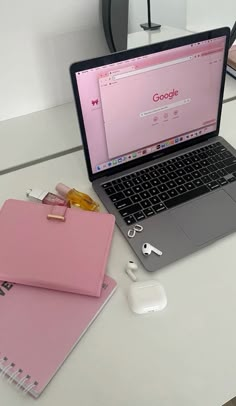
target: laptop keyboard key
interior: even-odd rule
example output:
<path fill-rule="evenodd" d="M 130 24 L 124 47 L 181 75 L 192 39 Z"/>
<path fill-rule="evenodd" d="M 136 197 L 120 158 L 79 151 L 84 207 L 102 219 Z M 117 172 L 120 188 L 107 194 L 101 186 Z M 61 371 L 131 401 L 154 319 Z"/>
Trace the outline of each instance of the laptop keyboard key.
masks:
<path fill-rule="evenodd" d="M 149 181 L 151 178 L 151 176 L 147 174 L 143 175 L 142 174 L 141 178 L 144 182 Z"/>
<path fill-rule="evenodd" d="M 137 185 L 139 186 L 135 186 L 134 185 L 133 190 L 135 193 L 140 193 L 143 189 L 141 185 Z"/>
<path fill-rule="evenodd" d="M 157 188 L 158 187 L 153 187 L 155 188 L 151 188 L 149 191 L 152 196 L 154 196 L 158 194 L 159 192 Z"/>
<path fill-rule="evenodd" d="M 213 182 L 208 183 L 208 187 L 212 190 L 216 189 L 216 188 L 220 187 L 220 184 L 216 181 L 211 181 Z"/>
<path fill-rule="evenodd" d="M 166 192 L 159 194 L 159 198 L 163 201 L 167 200 L 169 197 L 168 193 Z"/>
<path fill-rule="evenodd" d="M 236 171 L 236 163 L 232 165 L 225 168 L 227 172 L 228 173 L 232 173 Z"/>
<path fill-rule="evenodd" d="M 132 182 L 136 185 L 137 185 L 141 183 L 142 183 L 142 181 L 140 177 L 137 177 L 133 179 Z"/>
<path fill-rule="evenodd" d="M 208 183 L 212 180 L 211 179 L 207 174 L 207 176 L 203 176 L 201 179 L 203 183 Z"/>
<path fill-rule="evenodd" d="M 131 215 L 126 217 L 125 216 L 124 221 L 125 221 L 127 225 L 131 225 L 136 222 L 135 218 Z"/>
<path fill-rule="evenodd" d="M 145 219 L 145 216 L 142 211 L 137 211 L 139 212 L 135 213 L 134 218 L 135 216 L 136 221 L 139 221 Z"/>
<path fill-rule="evenodd" d="M 218 180 L 218 181 L 222 187 L 223 186 L 226 185 L 228 183 L 226 179 L 222 178 L 221 178 L 219 179 Z"/>
<path fill-rule="evenodd" d="M 183 185 L 185 182 L 184 178 L 181 177 L 177 179 L 176 180 L 177 185 Z"/>
<path fill-rule="evenodd" d="M 203 183 L 201 179 L 197 179 L 193 181 L 194 185 L 197 187 L 198 187 L 202 185 L 203 185 Z"/>
<path fill-rule="evenodd" d="M 135 192 L 131 189 L 125 189 L 124 192 L 123 192 L 126 197 L 132 196 L 134 193 Z"/>
<path fill-rule="evenodd" d="M 104 191 L 108 194 L 107 195 L 111 196 L 110 195 L 115 193 L 117 191 L 113 188 L 115 187 L 108 187 L 104 189 L 106 190 Z"/>
<path fill-rule="evenodd" d="M 156 186 L 160 185 L 160 183 L 159 179 L 152 179 L 150 182 L 152 186 Z"/>
<path fill-rule="evenodd" d="M 169 173 L 168 177 L 169 175 L 169 179 L 173 180 L 177 178 L 178 175 L 174 172 L 170 172 L 172 173 Z"/>
<path fill-rule="evenodd" d="M 111 182 L 106 183 L 102 184 L 102 186 L 105 190 L 106 188 L 111 186 Z"/>
<path fill-rule="evenodd" d="M 156 213 L 158 213 L 162 211 L 166 210 L 166 208 L 163 203 L 160 203 L 156 204 L 154 207 L 153 205 L 153 209 L 154 209 Z"/>
<path fill-rule="evenodd" d="M 195 189 L 195 185 L 191 182 L 190 182 L 186 184 L 185 185 L 185 186 L 187 190 L 191 190 Z"/>
<path fill-rule="evenodd" d="M 152 205 L 156 204 L 160 202 L 160 199 L 156 196 L 154 196 L 149 199 Z"/>
<path fill-rule="evenodd" d="M 124 186 L 121 184 L 116 184 L 118 185 L 114 185 L 115 189 L 117 192 L 122 191 L 124 190 Z"/>
<path fill-rule="evenodd" d="M 178 205 L 195 198 L 200 196 L 210 191 L 208 187 L 204 185 L 191 191 L 185 193 L 177 196 L 173 198 L 166 201 L 165 200 L 165 204 L 167 208 L 171 208 Z"/>
<path fill-rule="evenodd" d="M 166 183 L 169 179 L 167 175 L 161 175 L 163 176 L 159 176 L 161 177 L 159 178 L 162 183 Z"/>
<path fill-rule="evenodd" d="M 143 208 L 147 208 L 151 206 L 151 202 L 147 199 L 140 202 L 140 203 L 142 207 Z"/>
<path fill-rule="evenodd" d="M 168 193 L 170 197 L 174 197 L 178 195 L 178 192 L 174 189 L 172 189 L 168 191 Z"/>
<path fill-rule="evenodd" d="M 158 187 L 159 192 L 164 192 L 169 189 L 168 188 L 165 184 L 164 184 L 163 184 L 159 186 Z"/>
<path fill-rule="evenodd" d="M 125 198 L 127 199 L 123 199 L 113 204 L 115 205 L 115 206 L 118 210 L 126 207 L 132 204 L 132 200 L 131 202 L 130 198 Z"/>
<path fill-rule="evenodd" d="M 164 175 L 168 173 L 168 170 L 165 168 L 163 167 L 159 169 L 159 171 L 160 175 Z"/>
<path fill-rule="evenodd" d="M 112 202 L 116 202 L 124 198 L 125 198 L 125 196 L 123 192 L 118 192 L 120 193 L 116 193 L 110 196 L 110 198 Z"/>
<path fill-rule="evenodd" d="M 132 181 L 124 181 L 123 184 L 125 188 L 130 188 L 134 185 Z"/>
<path fill-rule="evenodd" d="M 179 186 L 175 188 L 177 189 L 175 190 L 177 190 L 179 194 L 181 194 L 187 191 L 186 187 L 184 186 Z"/>
<path fill-rule="evenodd" d="M 228 152 L 230 151 L 224 151 L 226 152 L 222 152 L 222 154 L 224 158 L 228 158 L 233 157 L 232 153 Z"/>
<path fill-rule="evenodd" d="M 172 181 L 167 182 L 167 184 L 168 188 L 172 189 L 173 188 L 176 186 L 176 182 L 172 180 Z"/>
<path fill-rule="evenodd" d="M 186 172 L 185 173 L 184 169 L 178 169 L 177 168 L 176 173 L 178 176 L 183 176 Z"/>
<path fill-rule="evenodd" d="M 153 208 L 146 208 L 148 209 L 144 209 L 143 211 L 146 217 L 149 217 L 155 214 L 155 210 L 154 212 Z"/>
<path fill-rule="evenodd" d="M 150 197 L 150 193 L 147 191 L 143 191 L 145 192 L 141 192 L 140 195 L 142 198 L 143 199 L 148 199 L 146 198 Z"/>
<path fill-rule="evenodd" d="M 144 188 L 146 190 L 151 188 L 151 186 L 150 182 L 146 182 L 142 183 L 143 190 Z"/>
<path fill-rule="evenodd" d="M 229 166 L 233 164 L 236 164 L 236 157 L 231 157 L 233 158 L 230 158 L 223 160 L 223 165 L 224 163 L 225 167 Z"/>
<path fill-rule="evenodd" d="M 209 174 L 209 170 L 206 168 L 202 168 L 200 171 L 201 175 L 204 176 Z"/>
<path fill-rule="evenodd" d="M 134 203 L 138 202 L 142 200 L 140 196 L 138 195 L 140 194 L 136 194 L 136 195 L 131 196 L 131 199 L 133 203 Z"/>
<path fill-rule="evenodd" d="M 183 177 L 186 182 L 189 182 L 193 180 L 193 176 L 190 174 L 186 174 L 188 175 L 184 175 Z"/>
<path fill-rule="evenodd" d="M 212 180 L 216 180 L 221 176 L 216 172 L 214 172 L 209 175 Z"/>
<path fill-rule="evenodd" d="M 151 172 L 152 179 L 153 178 L 157 178 L 159 175 L 157 171 L 155 170 Z"/>
<path fill-rule="evenodd" d="M 201 177 L 201 175 L 199 171 L 194 171 L 193 173 L 192 171 L 192 176 L 196 179 Z"/>
<path fill-rule="evenodd" d="M 140 203 L 137 203 L 120 210 L 119 211 L 122 217 L 125 217 L 135 213 L 141 210 L 141 206 Z"/>

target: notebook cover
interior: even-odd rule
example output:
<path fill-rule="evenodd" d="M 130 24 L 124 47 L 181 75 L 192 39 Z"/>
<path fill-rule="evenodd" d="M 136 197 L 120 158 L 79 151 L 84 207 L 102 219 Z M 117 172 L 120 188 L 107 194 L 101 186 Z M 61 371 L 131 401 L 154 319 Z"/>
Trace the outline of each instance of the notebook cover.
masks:
<path fill-rule="evenodd" d="M 17 283 L 89 295 L 98 297 L 101 292 L 101 287 L 105 272 L 114 228 L 115 218 L 112 214 L 83 211 L 76 208 L 67 208 L 23 201 L 11 199 L 5 202 L 0 212 L 0 263 L 5 265 L 0 270 L 0 280 L 6 280 Z M 66 210 L 65 221 L 55 220 L 46 218 L 52 212 Z"/>
<path fill-rule="evenodd" d="M 0 375 L 5 377 L 8 382 L 12 380 L 17 384 L 21 384 L 21 389 L 29 392 L 35 397 L 39 396 L 77 343 L 116 289 L 116 283 L 110 276 L 105 276 L 102 287 L 101 296 L 97 298 L 88 296 L 31 287 L 4 282 L 0 282 L 0 311 L 1 317 L 0 344 Z M 17 374 L 18 370 L 23 371 Z"/>

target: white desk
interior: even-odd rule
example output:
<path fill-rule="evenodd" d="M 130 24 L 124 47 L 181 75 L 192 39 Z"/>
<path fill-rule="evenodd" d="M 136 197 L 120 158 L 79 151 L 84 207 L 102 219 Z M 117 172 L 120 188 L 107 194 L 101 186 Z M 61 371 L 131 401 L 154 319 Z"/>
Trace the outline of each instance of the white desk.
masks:
<path fill-rule="evenodd" d="M 74 148 L 81 147 L 81 138 L 74 103 L 69 103 L 64 105 L 9 120 L 0 122 L 0 171 L 48 156 L 70 150 Z M 129 48 L 189 34 L 189 31 L 182 30 L 164 26 L 160 30 L 152 32 L 145 31 L 129 34 L 128 43 Z M 236 81 L 227 74 L 224 96 L 224 102 L 236 97 Z"/>
<path fill-rule="evenodd" d="M 76 406 L 80 405 L 87 406 L 145 406 L 220 406 L 236 394 L 235 368 L 236 362 L 235 344 L 236 340 L 235 314 L 236 310 L 236 260 L 235 255 L 236 235 L 232 235 L 201 251 L 164 269 L 153 275 L 139 269 L 138 278 L 158 278 L 164 285 L 168 298 L 168 306 L 163 312 L 140 316 L 133 315 L 127 306 L 126 295 L 130 281 L 123 271 L 127 260 L 137 260 L 116 227 L 107 272 L 118 281 L 118 290 L 38 400 L 37 406 L 65 405 Z M 90 193 L 95 199 L 95 195 L 87 179 L 83 152 L 77 152 L 12 173 L 0 177 L 0 205 L 8 197 L 24 199 L 25 191 L 32 186 L 38 186 L 52 191 L 57 181 L 62 181 L 81 190 Z M 35 401 L 30 396 L 24 397 L 5 381 L 0 379 L 1 404 L 5 406 L 15 405 L 20 406 L 35 405 Z M 236 133 L 233 125 L 236 108 L 236 101 L 224 105 L 221 134 L 236 147 Z"/>

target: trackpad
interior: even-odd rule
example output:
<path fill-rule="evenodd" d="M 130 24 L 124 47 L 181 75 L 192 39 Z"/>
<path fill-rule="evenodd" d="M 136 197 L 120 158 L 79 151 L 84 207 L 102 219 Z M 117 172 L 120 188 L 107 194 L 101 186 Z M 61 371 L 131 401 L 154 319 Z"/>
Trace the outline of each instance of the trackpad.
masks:
<path fill-rule="evenodd" d="M 195 200 L 173 210 L 172 214 L 179 225 L 186 234 L 195 244 L 199 246 L 226 234 L 231 232 L 236 229 L 236 204 L 227 193 L 222 190 L 220 190 Z"/>

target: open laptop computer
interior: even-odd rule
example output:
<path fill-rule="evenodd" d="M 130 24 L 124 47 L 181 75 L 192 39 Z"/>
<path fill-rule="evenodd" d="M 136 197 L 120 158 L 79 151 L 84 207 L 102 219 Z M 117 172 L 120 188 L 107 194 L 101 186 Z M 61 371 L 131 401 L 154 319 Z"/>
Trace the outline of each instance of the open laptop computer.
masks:
<path fill-rule="evenodd" d="M 217 29 L 121 52 L 102 57 L 76 63 L 71 66 L 71 77 L 83 143 L 89 178 L 97 194 L 109 212 L 115 215 L 117 225 L 147 270 L 154 271 L 203 247 L 236 230 L 236 151 L 222 138 L 218 136 L 220 124 L 229 36 L 230 32 L 229 28 Z M 142 246 L 146 241 L 164 252 L 162 256 L 158 256 L 154 253 L 148 256 L 143 255 Z M 136 232 L 134 238 L 129 238 L 128 233 L 137 223 L 143 227 L 143 232 Z"/>

